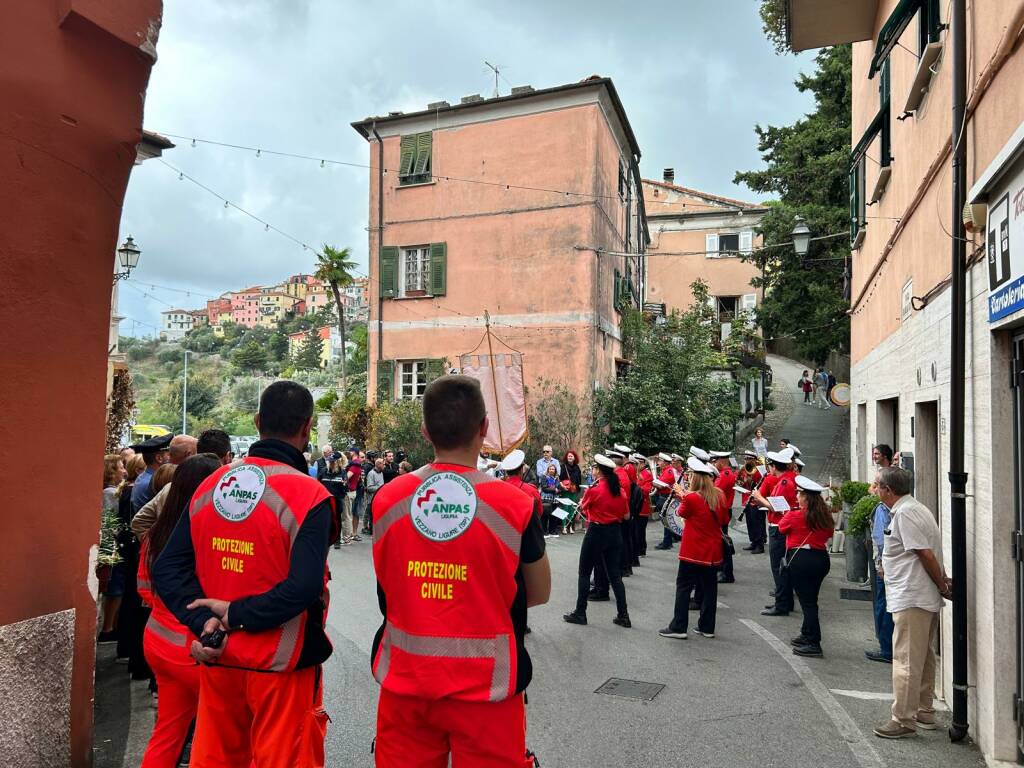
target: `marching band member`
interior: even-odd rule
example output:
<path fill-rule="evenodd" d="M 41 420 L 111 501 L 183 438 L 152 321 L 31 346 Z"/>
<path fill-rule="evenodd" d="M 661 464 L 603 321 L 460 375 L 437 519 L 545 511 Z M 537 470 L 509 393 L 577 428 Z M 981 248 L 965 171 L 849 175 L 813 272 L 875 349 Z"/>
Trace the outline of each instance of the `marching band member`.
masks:
<path fill-rule="evenodd" d="M 669 470 L 673 476 L 670 480 L 663 472 L 659 479 L 672 485 L 680 484 L 683 480 L 684 473 L 683 466 L 683 458 L 677 454 L 674 453 L 670 455 L 670 462 Z M 678 538 L 667 526 L 664 531 L 662 542 L 653 547 L 660 550 L 668 550 L 672 548 L 673 542 Z M 668 495 L 666 492 L 666 501 Z"/>
<path fill-rule="evenodd" d="M 632 451 L 629 447 L 621 444 L 615 444 L 613 448 L 605 450 L 604 456 L 611 459 L 615 466 L 615 473 L 624 492 L 627 500 L 627 509 L 633 482 L 625 465 L 625 457 Z M 609 601 L 609 574 L 605 568 L 599 565 L 594 571 L 593 584 L 588 596 L 591 601 Z M 630 531 L 632 523 L 623 526 L 623 535 L 621 539 L 621 549 L 619 557 L 621 576 L 625 578 L 633 576 L 632 567 L 632 537 L 624 535 Z"/>
<path fill-rule="evenodd" d="M 732 451 L 712 451 L 711 455 L 713 460 L 713 466 L 719 471 L 719 475 L 714 484 L 723 493 L 723 515 L 727 520 L 722 526 L 722 532 L 724 536 L 729 536 L 729 523 L 732 518 L 732 507 L 735 494 L 734 486 L 738 483 L 736 473 L 732 468 L 731 463 Z M 733 553 L 724 545 L 722 567 L 717 579 L 719 584 L 735 582 L 733 567 Z"/>
<path fill-rule="evenodd" d="M 619 560 L 622 550 L 623 523 L 629 521 L 628 497 L 621 483 L 615 461 L 607 456 L 599 454 L 594 457 L 600 475 L 596 484 L 587 489 L 581 502 L 581 509 L 589 521 L 580 552 L 577 603 L 573 611 L 562 616 L 567 623 L 587 625 L 587 598 L 594 599 L 588 594 L 591 573 L 605 571 L 616 600 L 617 614 L 612 623 L 627 628 L 631 627 Z"/>
<path fill-rule="evenodd" d="M 499 464 L 500 469 L 506 473 L 505 482 L 527 494 L 535 502 L 534 509 L 539 517 L 542 513 L 542 498 L 537 485 L 523 481 L 523 473 L 526 468 L 525 461 L 525 453 L 521 450 L 517 449 L 510 452 Z"/>
<path fill-rule="evenodd" d="M 766 541 L 766 517 L 765 512 L 753 498 L 751 494 L 744 496 L 745 506 L 741 516 L 746 520 L 747 532 L 750 544 L 743 549 L 755 554 L 760 554 L 764 552 L 764 545 Z M 737 474 L 737 484 L 751 492 L 758 487 L 766 476 L 759 463 L 757 454 L 753 450 L 744 451 L 744 463 Z"/>
<path fill-rule="evenodd" d="M 633 454 L 639 467 L 639 471 L 637 475 L 637 482 L 643 494 L 643 500 L 640 514 L 634 521 L 634 564 L 639 565 L 638 557 L 646 557 L 647 541 L 647 527 L 649 523 L 651 514 L 651 493 L 653 489 L 653 475 L 646 458 L 639 454 Z"/>
<path fill-rule="evenodd" d="M 674 487 L 674 494 L 681 502 L 679 514 L 686 522 L 683 532 L 680 546 L 673 619 L 667 628 L 658 631 L 663 638 L 687 639 L 688 616 L 691 594 L 696 587 L 701 587 L 702 598 L 696 632 L 706 637 L 714 637 L 717 601 L 717 570 L 722 558 L 722 547 L 721 525 L 728 519 L 723 516 L 722 493 L 713 483 L 713 467 L 691 456 L 687 462 L 689 492 L 678 485 Z"/>
<path fill-rule="evenodd" d="M 761 614 L 767 616 L 786 616 L 793 608 L 793 591 L 788 576 L 780 567 L 785 555 L 785 536 L 779 532 L 778 525 L 784 513 L 776 511 L 768 500 L 769 496 L 784 497 L 790 509 L 795 509 L 797 505 L 795 475 L 791 468 L 793 454 L 788 450 L 780 452 L 768 452 L 767 457 L 772 476 L 766 479 L 760 488 L 752 493 L 756 500 L 768 509 L 767 515 L 770 561 L 775 587 L 773 604 L 769 604 Z"/>
<path fill-rule="evenodd" d="M 827 550 L 827 543 L 833 534 L 833 518 L 822 494 L 825 488 L 802 475 L 795 478 L 799 507 L 785 514 L 779 524 L 779 530 L 786 535 L 786 568 L 789 572 L 789 579 L 800 603 L 803 617 L 800 635 L 791 641 L 794 655 L 809 657 L 822 657 L 821 632 L 818 614 L 818 597 L 821 585 L 830 569 L 830 560 Z"/>

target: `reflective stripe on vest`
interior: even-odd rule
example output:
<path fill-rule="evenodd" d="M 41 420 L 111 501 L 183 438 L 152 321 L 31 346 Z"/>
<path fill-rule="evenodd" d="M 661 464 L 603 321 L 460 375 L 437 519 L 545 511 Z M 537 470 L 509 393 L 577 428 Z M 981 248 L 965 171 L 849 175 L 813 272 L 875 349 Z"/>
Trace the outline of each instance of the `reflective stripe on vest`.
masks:
<path fill-rule="evenodd" d="M 518 557 L 522 537 L 504 517 L 478 497 L 476 512 L 476 519 L 486 526 L 496 538 Z M 374 523 L 373 536 L 374 542 L 382 539 L 390 527 L 409 513 L 411 500 L 407 497 L 395 503 Z M 487 483 L 502 482 L 482 472 L 474 470 L 460 475 L 476 488 Z M 427 465 L 412 473 L 422 481 L 441 472 Z"/>
<path fill-rule="evenodd" d="M 281 637 L 269 668 L 272 671 L 279 672 L 288 671 L 291 658 L 297 649 L 304 613 L 292 618 L 281 627 Z"/>
<path fill-rule="evenodd" d="M 375 679 L 382 684 L 389 671 L 392 647 L 411 655 L 424 657 L 424 664 L 430 658 L 486 659 L 493 662 L 493 669 L 489 700 L 495 702 L 505 700 L 510 693 L 509 682 L 511 668 L 510 645 L 511 635 L 499 635 L 492 637 L 460 638 L 456 637 L 416 635 L 403 631 L 388 621 L 382 639 L 377 663 L 374 670 Z"/>
<path fill-rule="evenodd" d="M 162 639 L 176 646 L 186 647 L 188 638 L 185 634 L 165 625 L 158 620 L 156 615 L 151 615 L 146 625 L 146 630 L 152 632 Z"/>

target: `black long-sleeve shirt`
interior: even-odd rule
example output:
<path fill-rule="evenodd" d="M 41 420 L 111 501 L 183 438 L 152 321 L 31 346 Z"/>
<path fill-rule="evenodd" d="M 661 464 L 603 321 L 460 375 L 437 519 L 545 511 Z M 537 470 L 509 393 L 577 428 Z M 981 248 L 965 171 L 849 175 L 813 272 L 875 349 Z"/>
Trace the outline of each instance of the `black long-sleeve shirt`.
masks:
<path fill-rule="evenodd" d="M 308 511 L 292 545 L 288 576 L 268 591 L 233 601 L 229 606 L 228 619 L 233 630 L 257 632 L 278 627 L 305 611 L 309 613 L 305 640 L 298 667 L 319 664 L 330 655 L 330 646 L 323 631 L 323 579 L 332 519 L 331 500 L 325 500 Z M 204 624 L 215 615 L 207 608 L 189 610 L 185 607 L 194 600 L 218 595 L 205 595 L 197 577 L 189 516 L 183 515 L 151 571 L 153 587 L 170 611 L 197 636 L 202 635 Z M 293 447 L 281 441 L 269 439 L 252 444 L 249 457 L 268 459 L 291 466 L 306 474 L 304 456 Z"/>

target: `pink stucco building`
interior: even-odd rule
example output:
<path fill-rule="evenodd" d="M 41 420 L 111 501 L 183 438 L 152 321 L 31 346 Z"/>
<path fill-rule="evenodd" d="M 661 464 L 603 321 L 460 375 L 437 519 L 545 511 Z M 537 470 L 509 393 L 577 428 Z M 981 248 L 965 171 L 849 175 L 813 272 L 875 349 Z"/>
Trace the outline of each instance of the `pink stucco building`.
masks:
<path fill-rule="evenodd" d="M 370 143 L 369 242 L 370 254 L 369 399 L 418 397 L 429 377 L 458 364 L 459 356 L 476 348 L 483 338 L 487 311 L 495 334 L 522 354 L 527 387 L 544 378 L 561 381 L 582 394 L 614 378 L 621 338 L 616 303 L 640 304 L 643 288 L 642 253 L 648 240 L 638 166 L 639 148 L 611 79 L 594 77 L 541 91 L 526 86 L 500 98 L 465 97 L 455 106 L 440 101 L 419 112 L 367 118 L 352 125 Z"/>

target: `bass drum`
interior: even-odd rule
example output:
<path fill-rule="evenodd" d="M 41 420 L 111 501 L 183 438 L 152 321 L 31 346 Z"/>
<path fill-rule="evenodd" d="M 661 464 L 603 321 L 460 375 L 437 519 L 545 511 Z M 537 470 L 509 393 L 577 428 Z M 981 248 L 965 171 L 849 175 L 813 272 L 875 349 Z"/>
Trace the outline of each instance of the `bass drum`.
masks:
<path fill-rule="evenodd" d="M 683 519 L 678 514 L 681 503 L 679 499 L 673 496 L 662 507 L 662 524 L 673 533 L 682 537 L 684 523 Z"/>

